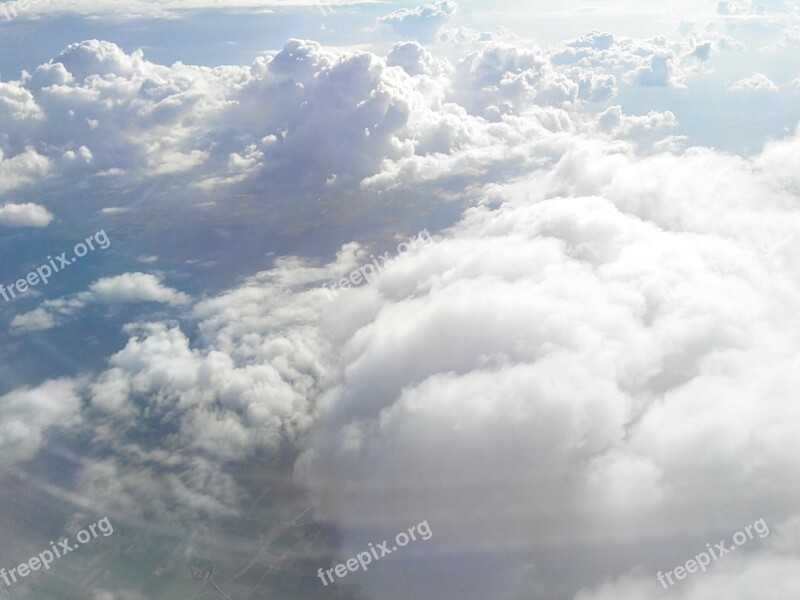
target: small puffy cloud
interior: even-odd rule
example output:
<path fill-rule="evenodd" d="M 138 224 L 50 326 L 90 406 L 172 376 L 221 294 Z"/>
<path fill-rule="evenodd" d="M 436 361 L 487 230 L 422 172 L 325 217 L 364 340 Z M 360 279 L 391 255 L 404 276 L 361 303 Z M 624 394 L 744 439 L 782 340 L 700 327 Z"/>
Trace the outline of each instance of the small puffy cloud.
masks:
<path fill-rule="evenodd" d="M 45 207 L 32 203 L 17 204 L 9 203 L 0 207 L 0 224 L 9 227 L 33 227 L 40 228 L 45 227 L 53 221 L 53 216 Z"/>
<path fill-rule="evenodd" d="M 766 76 L 760 73 L 757 73 L 750 77 L 739 80 L 729 85 L 727 90 L 738 92 L 779 92 L 780 88 Z"/>
<path fill-rule="evenodd" d="M 579 48 L 591 48 L 597 50 L 609 50 L 616 41 L 614 34 L 607 32 L 603 32 L 598 30 L 594 30 L 588 34 L 568 44 L 570 47 Z"/>
<path fill-rule="evenodd" d="M 401 36 L 415 38 L 422 40 L 428 40 L 433 38 L 439 28 L 447 23 L 457 9 L 457 3 L 452 0 L 437 0 L 433 3 L 410 9 L 401 9 L 380 18 L 379 22 L 388 26 Z"/>
<path fill-rule="evenodd" d="M 188 295 L 163 285 L 157 277 L 151 274 L 137 272 L 101 279 L 90 285 L 89 290 L 90 297 L 86 297 L 87 302 L 109 303 L 154 302 L 172 305 L 179 305 L 186 304 L 190 299 Z"/>
<path fill-rule="evenodd" d="M 8 156 L 4 148 L 0 145 L 0 193 L 18 188 L 22 186 L 31 184 L 48 173 L 51 165 L 51 160 L 41 154 L 35 149 L 30 147 L 19 153 Z"/>
<path fill-rule="evenodd" d="M 57 326 L 56 317 L 44 308 L 39 307 L 31 311 L 15 316 L 10 323 L 11 330 L 17 333 L 47 330 Z"/>
<path fill-rule="evenodd" d="M 630 138 L 638 138 L 645 134 L 658 129 L 674 127 L 678 124 L 675 115 L 670 111 L 663 112 L 653 111 L 646 115 L 639 116 L 625 115 L 620 106 L 615 105 L 610 107 L 599 115 L 598 123 L 600 131 L 612 133 L 617 137 L 625 139 Z"/>

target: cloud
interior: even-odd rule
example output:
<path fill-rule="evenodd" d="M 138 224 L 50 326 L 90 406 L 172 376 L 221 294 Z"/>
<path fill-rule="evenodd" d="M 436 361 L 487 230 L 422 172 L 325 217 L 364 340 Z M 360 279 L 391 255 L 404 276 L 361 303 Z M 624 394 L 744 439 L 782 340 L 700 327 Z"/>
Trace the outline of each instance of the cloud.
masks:
<path fill-rule="evenodd" d="M 48 406 L 41 416 L 25 413 L 27 388 L 4 400 L 15 409 L 0 416 L 11 465 L 35 456 L 54 427 L 88 443 L 74 477 L 75 487 L 94 508 L 165 522 L 235 516 L 252 503 L 242 470 L 260 467 L 284 449 L 302 453 L 294 475 L 310 492 L 317 516 L 336 527 L 344 555 L 426 518 L 437 533 L 429 545 L 405 549 L 407 559 L 364 577 L 364 592 L 386 600 L 409 597 L 391 578 L 412 573 L 424 597 L 438 598 L 609 597 L 647 598 L 665 551 L 680 557 L 752 520 L 748 507 L 757 506 L 771 522 L 789 521 L 796 512 L 798 334 L 791 326 L 800 297 L 796 247 L 799 135 L 772 142 L 751 159 L 696 146 L 685 150 L 663 132 L 679 124 L 669 109 L 631 115 L 609 103 L 622 86 L 691 84 L 690 75 L 703 72 L 693 41 L 635 40 L 595 31 L 551 51 L 516 43 L 483 41 L 453 63 L 412 41 L 395 45 L 386 57 L 362 50 L 340 54 L 309 40 L 294 40 L 247 66 L 201 67 L 157 65 L 102 41 L 78 43 L 11 86 L 14 132 L 23 143 L 6 151 L 41 152 L 56 181 L 138 182 L 169 175 L 171 186 L 193 190 L 323 190 L 383 199 L 411 189 L 433 213 L 454 197 L 469 208 L 432 243 L 392 260 L 373 282 L 330 299 L 322 288 L 361 265 L 377 250 L 351 241 L 327 264 L 289 255 L 227 290 L 196 301 L 150 274 L 129 273 L 96 281 L 85 291 L 45 303 L 11 322 L 20 331 L 54 326 L 88 306 L 147 301 L 182 309 L 180 324 L 153 313 L 124 329 L 129 339 L 98 373 L 65 385 L 63 414 Z M 741 589 L 787 570 L 766 554 L 747 563 Z M 466 547 L 479 567 L 454 580 L 441 575 L 463 560 Z M 714 587 L 699 580 L 686 599 L 714 597 Z M 171 165 L 168 175 L 154 169 L 163 158 Z M 214 199 L 227 211 L 229 196 L 219 192 Z"/>
<path fill-rule="evenodd" d="M 74 0 L 59 0 L 33 1 L 25 4 L 25 8 L 17 1 L 17 9 L 8 13 L 13 20 L 32 18 L 49 13 L 68 13 L 83 14 L 95 17 L 99 15 L 129 18 L 151 17 L 158 18 L 175 18 L 175 14 L 190 10 L 218 9 L 220 5 L 212 0 L 171 0 L 155 3 L 145 0 L 126 0 L 122 2 L 115 0 L 99 0 L 90 8 Z M 248 9 L 262 11 L 269 8 L 276 10 L 290 8 L 316 8 L 320 0 L 237 0 L 225 6 L 234 9 Z M 358 4 L 364 0 L 335 0 L 338 5 Z"/>
<path fill-rule="evenodd" d="M 738 92 L 778 92 L 781 90 L 777 85 L 764 75 L 760 73 L 757 73 L 750 77 L 739 80 L 729 85 L 727 90 Z"/>
<path fill-rule="evenodd" d="M 97 280 L 90 285 L 88 291 L 55 300 L 48 300 L 32 311 L 15 316 L 10 325 L 12 332 L 17 333 L 46 330 L 57 326 L 89 304 L 101 304 L 110 305 L 114 304 L 152 302 L 174 306 L 183 306 L 191 300 L 188 295 L 163 285 L 156 275 L 134 272 Z"/>
<path fill-rule="evenodd" d="M 648 115 L 640 116 L 625 115 L 620 106 L 611 106 L 600 115 L 598 123 L 601 130 L 613 132 L 616 137 L 621 137 L 637 139 L 641 139 L 645 133 L 664 128 L 676 127 L 677 123 L 675 115 L 669 111 L 663 113 L 652 110 Z"/>
<path fill-rule="evenodd" d="M 386 25 L 399 35 L 406 38 L 414 38 L 424 41 L 432 39 L 440 27 L 446 24 L 455 13 L 457 9 L 457 3 L 452 0 L 436 0 L 435 2 L 410 9 L 400 9 L 379 19 L 379 23 Z"/>
<path fill-rule="evenodd" d="M 169 178 L 184 203 L 207 206 L 221 192 L 251 194 L 255 187 L 271 186 L 298 203 L 323 197 L 324 203 L 335 203 L 344 189 L 354 194 L 445 179 L 455 192 L 484 170 L 501 170 L 519 176 L 537 159 L 526 159 L 530 146 L 545 143 L 545 134 L 591 127 L 591 123 L 623 87 L 640 85 L 680 87 L 705 68 L 695 52 L 699 49 L 722 48 L 721 37 L 712 31 L 696 32 L 682 40 L 623 38 L 607 32 L 595 31 L 553 49 L 543 49 L 516 41 L 496 41 L 477 35 L 459 60 L 439 58 L 415 41 L 397 44 L 384 56 L 368 51 L 336 52 L 310 40 L 290 39 L 279 52 L 260 56 L 250 65 L 207 68 L 176 63 L 168 67 L 148 61 L 141 50 L 128 53 L 109 41 L 87 40 L 76 43 L 18 80 L 0 84 L 8 102 L 0 104 L 0 117 L 10 134 L 0 144 L 9 177 L 0 179 L 9 190 L 32 185 L 36 177 L 47 173 L 48 184 L 75 188 L 88 179 L 101 197 L 126 185 L 135 190 Z M 132 209 L 123 205 L 98 208 L 105 216 Z M 142 194 L 144 204 L 158 201 L 152 194 Z M 437 10 L 448 13 L 454 6 L 441 4 Z M 253 210 L 267 210 L 261 202 Z"/>
<path fill-rule="evenodd" d="M 88 388 L 87 399 L 89 410 L 102 425 L 93 432 L 97 461 L 80 472 L 81 488 L 95 505 L 136 514 L 196 520 L 196 515 L 233 516 L 241 507 L 243 490 L 225 466 L 271 452 L 306 435 L 313 422 L 313 402 L 335 371 L 332 343 L 315 327 L 328 297 L 320 288 L 296 295 L 291 291 L 314 282 L 331 281 L 339 271 L 351 271 L 356 265 L 356 255 L 348 251 L 342 255 L 336 269 L 316 267 L 298 259 L 278 259 L 275 271 L 258 274 L 236 289 L 197 304 L 193 311 L 200 337 L 195 345 L 177 326 L 158 323 L 130 326 L 128 345 L 110 358 L 108 369 L 98 375 Z M 165 426 L 172 431 L 168 439 L 143 442 L 141 437 L 123 433 L 139 427 L 160 429 Z"/>
<path fill-rule="evenodd" d="M 611 33 L 595 30 L 580 38 L 566 42 L 552 52 L 551 61 L 554 65 L 576 65 L 597 75 L 601 73 L 614 76 L 618 80 L 646 87 L 670 87 L 683 88 L 690 77 L 704 72 L 704 64 L 714 49 L 731 49 L 732 41 L 709 30 L 700 32 L 692 31 L 680 40 L 671 40 L 661 37 L 646 39 L 635 39 L 617 36 Z"/>
<path fill-rule="evenodd" d="M 101 303 L 154 302 L 172 305 L 179 305 L 186 304 L 190 297 L 183 293 L 164 286 L 155 275 L 137 272 L 107 278 L 103 278 L 91 284 L 89 288 L 89 295 L 82 298 L 87 302 L 94 302 Z"/>
<path fill-rule="evenodd" d="M 673 81 L 673 66 L 671 58 L 667 55 L 657 55 L 652 57 L 648 66 L 642 67 L 634 73 L 634 80 L 638 83 L 644 86 L 654 86 L 658 87 L 669 86 Z"/>
<path fill-rule="evenodd" d="M 45 442 L 45 437 L 49 429 L 70 429 L 80 422 L 80 401 L 77 382 L 67 379 L 59 379 L 47 382 L 35 388 L 19 388 L 0 397 L 1 410 L 0 415 L 0 468 L 4 471 L 11 466 L 33 458 Z"/>
<path fill-rule="evenodd" d="M 434 58 L 423 46 L 416 42 L 404 42 L 395 44 L 387 57 L 387 66 L 400 66 L 405 72 L 413 77 L 421 75 L 436 76 L 451 71 L 449 62 Z"/>
<path fill-rule="evenodd" d="M 770 589 L 789 598 L 800 588 L 800 578 L 797 574 L 800 558 L 795 554 L 781 554 L 760 549 L 747 557 L 726 555 L 707 572 L 698 572 L 686 575 L 683 581 L 672 580 L 681 585 L 676 586 L 671 595 L 679 600 L 694 600 L 702 598 L 730 598 L 734 600 L 750 600 L 759 594 L 757 590 Z M 636 572 L 615 579 L 593 590 L 582 590 L 574 600 L 656 600 L 665 594 L 663 586 L 656 581 L 655 577 Z"/>
<path fill-rule="evenodd" d="M 82 390 L 84 422 L 92 424 L 93 455 L 75 479 L 93 505 L 158 519 L 235 515 L 244 495 L 230 468 L 287 444 L 303 451 L 294 476 L 311 490 L 318 516 L 338 527 L 343 555 L 425 518 L 437 532 L 432 545 L 407 548 L 402 572 L 412 569 L 437 598 L 482 598 L 495 580 L 477 569 L 443 592 L 437 574 L 467 546 L 495 576 L 524 573 L 504 597 L 515 598 L 531 589 L 583 591 L 581 600 L 611 597 L 648 598 L 656 581 L 631 570 L 657 571 L 664 547 L 684 561 L 706 542 L 753 521 L 746 507 L 757 506 L 770 523 L 787 521 L 796 513 L 791 473 L 796 472 L 796 332 L 784 326 L 800 301 L 793 234 L 800 222 L 793 208 L 793 170 L 777 168 L 800 140 L 790 137 L 751 160 L 706 149 L 638 155 L 633 148 L 606 134 L 569 137 L 550 164 L 518 181 L 490 186 L 493 202 L 467 209 L 461 221 L 436 237 L 435 242 L 392 259 L 371 284 L 344 291 L 332 301 L 321 287 L 359 265 L 370 249 L 348 243 L 329 265 L 288 256 L 233 289 L 198 303 L 191 313 L 192 340 L 177 324 L 153 323 L 128 327 L 129 341 Z M 392 566 L 363 580 L 364 592 L 406 599 L 408 589 L 391 586 Z M 760 568 L 777 575 L 782 569 L 767 555 L 736 568 L 758 581 Z M 129 286 L 108 284 L 89 288 L 112 301 Z M 586 571 L 586 556 L 603 552 L 605 571 Z M 711 579 L 703 578 L 694 597 L 713 597 Z M 647 115 L 647 123 L 669 121 L 668 115 Z M 602 584 L 609 571 L 621 578 Z M 567 549 L 552 559 L 552 546 Z"/>
<path fill-rule="evenodd" d="M 14 316 L 11 321 L 10 326 L 11 330 L 17 332 L 24 332 L 43 331 L 57 326 L 58 322 L 55 316 L 46 309 L 40 307 L 26 313 Z"/>
<path fill-rule="evenodd" d="M 506 44 L 490 42 L 480 50 L 471 53 L 458 64 L 455 79 L 455 99 L 472 113 L 490 117 L 496 120 L 504 113 L 520 114 L 533 104 L 552 106 L 560 106 L 577 99 L 580 87 L 579 83 L 552 67 L 546 55 L 538 49 L 520 48 Z"/>
<path fill-rule="evenodd" d="M 680 549 L 673 536 L 694 536 L 683 553 L 719 529 L 723 520 L 732 532 L 751 517 L 741 505 L 758 506 L 778 519 L 792 514 L 793 486 L 775 487 L 779 471 L 792 472 L 794 462 L 781 448 L 792 435 L 793 343 L 781 324 L 800 297 L 800 288 L 793 282 L 792 241 L 768 252 L 762 241 L 792 227 L 799 217 L 785 203 L 793 196 L 774 178 L 773 162 L 748 164 L 709 151 L 635 159 L 607 148 L 584 148 L 566 156 L 545 180 L 534 178 L 510 191 L 500 209 L 474 209 L 436 244 L 387 268 L 370 287 L 353 290 L 337 307 L 343 362 L 341 383 L 320 399 L 320 423 L 296 472 L 315 492 L 322 514 L 350 533 L 343 555 L 372 537 L 423 517 L 438 523 L 439 551 L 465 546 L 485 555 L 510 546 L 546 562 L 550 545 L 578 547 L 601 540 L 615 545 L 618 566 L 657 561 L 635 542 L 643 537 Z M 395 598 L 377 575 L 365 584 L 371 592 Z M 769 466 L 775 478 L 743 467 L 744 457 Z M 656 590 L 649 583 L 632 585 L 626 597 L 637 598 L 635 590 Z M 581 565 L 561 556 L 560 568 L 571 573 Z M 482 597 L 480 576 L 470 581 L 475 597 Z M 789 294 L 778 300 L 768 288 L 775 284 Z M 433 560 L 423 549 L 408 562 Z M 463 589 L 439 597 L 463 597 Z M 708 172 L 718 174 L 706 188 Z M 345 303 L 359 309 L 342 313 Z"/>
<path fill-rule="evenodd" d="M 47 209 L 39 205 L 32 203 L 16 204 L 8 203 L 0 207 L 0 224 L 9 227 L 33 227 L 40 228 L 45 227 L 51 223 L 54 217 Z"/>
<path fill-rule="evenodd" d="M 707 41 L 703 43 L 696 46 L 693 52 L 693 54 L 698 60 L 703 61 L 707 61 L 711 57 L 712 47 L 713 47 L 712 43 Z"/>

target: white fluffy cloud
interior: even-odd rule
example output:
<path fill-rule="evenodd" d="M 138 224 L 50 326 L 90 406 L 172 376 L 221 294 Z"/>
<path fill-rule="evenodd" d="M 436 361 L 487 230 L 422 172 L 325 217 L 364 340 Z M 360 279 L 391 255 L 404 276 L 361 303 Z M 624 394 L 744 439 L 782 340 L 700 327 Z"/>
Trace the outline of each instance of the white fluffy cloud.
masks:
<path fill-rule="evenodd" d="M 753 76 L 739 80 L 729 85 L 728 89 L 731 91 L 742 92 L 779 92 L 780 88 L 766 76 L 760 73 L 753 74 Z"/>
<path fill-rule="evenodd" d="M 4 225 L 8 227 L 34 227 L 38 228 L 45 227 L 50 224 L 53 219 L 53 215 L 45 208 L 39 205 L 33 203 L 15 204 L 9 203 L 0 207 L 0 225 Z"/>
<path fill-rule="evenodd" d="M 751 164 L 706 151 L 656 156 L 640 161 L 605 147 L 578 147 L 544 181 L 534 179 L 507 191 L 508 202 L 498 210 L 475 209 L 439 243 L 388 268 L 371 287 L 354 291 L 336 307 L 344 362 L 342 384 L 321 398 L 321 424 L 297 472 L 316 491 L 322 511 L 354 536 L 345 553 L 379 534 L 423 517 L 437 523 L 443 547 L 531 547 L 545 553 L 548 544 L 621 543 L 643 536 L 683 549 L 671 540 L 698 532 L 734 531 L 752 517 L 742 506 L 756 506 L 778 520 L 792 515 L 796 487 L 785 475 L 795 470 L 793 433 L 798 415 L 793 406 L 796 337 L 783 326 L 800 300 L 791 230 L 799 223 L 790 192 L 775 171 L 778 148 Z M 731 584 L 711 580 L 696 597 L 722 597 Z M 659 563 L 645 553 L 638 558 L 651 567 Z M 377 595 L 380 578 L 367 585 Z M 578 559 L 561 567 L 579 569 Z M 621 557 L 616 569 L 630 569 Z M 797 138 L 783 143 L 797 149 Z"/>
<path fill-rule="evenodd" d="M 704 61 L 712 50 L 722 49 L 721 37 L 712 31 L 694 32 L 679 41 L 660 38 L 638 40 L 597 31 L 547 51 L 532 45 L 475 39 L 468 54 L 455 62 L 435 57 L 416 42 L 399 43 L 384 57 L 363 50 L 340 55 L 308 40 L 289 40 L 280 52 L 260 56 L 249 66 L 196 67 L 177 63 L 167 67 L 147 61 L 140 50 L 128 54 L 112 43 L 93 40 L 72 44 L 57 57 L 16 81 L 0 83 L 0 120 L 10 133 L 0 140 L 0 169 L 9 171 L 0 181 L 7 191 L 33 186 L 38 176 L 46 175 L 48 183 L 74 187 L 88 178 L 99 189 L 141 185 L 162 178 L 180 182 L 187 198 L 204 195 L 209 202 L 218 191 L 251 191 L 257 186 L 270 185 L 291 196 L 353 193 L 445 179 L 457 189 L 456 178 L 474 179 L 479 172 L 495 169 L 523 176 L 538 159 L 525 159 L 531 146 L 546 142 L 538 132 L 578 131 L 587 128 L 624 86 L 685 86 L 692 77 L 704 74 Z M 439 3 L 434 13 L 450 14 L 454 5 Z"/>
<path fill-rule="evenodd" d="M 590 72 L 607 74 L 637 85 L 647 87 L 685 87 L 688 77 L 703 72 L 703 65 L 715 49 L 729 49 L 730 42 L 712 31 L 692 31 L 681 40 L 669 40 L 663 37 L 657 37 L 645 40 L 620 37 L 607 32 L 594 31 L 582 37 L 567 43 L 553 53 L 551 61 L 556 65 L 574 65 Z"/>
<path fill-rule="evenodd" d="M 424 40 L 432 39 L 440 27 L 446 24 L 457 10 L 457 3 L 452 0 L 436 0 L 431 4 L 427 4 L 411 9 L 400 9 L 381 18 L 379 22 L 389 27 L 402 37 Z"/>
<path fill-rule="evenodd" d="M 91 296 L 86 296 L 86 301 L 102 303 L 137 302 L 154 302 L 175 305 L 185 304 L 189 299 L 188 295 L 164 286 L 155 275 L 143 273 L 127 273 L 118 276 L 101 279 L 91 284 L 88 292 Z"/>

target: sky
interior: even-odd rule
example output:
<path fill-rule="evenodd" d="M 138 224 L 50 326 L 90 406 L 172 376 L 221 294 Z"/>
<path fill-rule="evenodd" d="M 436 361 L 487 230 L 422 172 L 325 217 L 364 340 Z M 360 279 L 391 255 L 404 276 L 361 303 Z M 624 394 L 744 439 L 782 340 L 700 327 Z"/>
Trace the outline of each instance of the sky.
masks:
<path fill-rule="evenodd" d="M 338 598 L 348 600 L 715 600 L 795 599 L 800 591 L 797 318 L 800 298 L 800 2 L 792 0 L 601 1 L 443 0 L 412 2 L 150 0 L 4 0 L 0 5 L 0 539 L 0 570 L 30 565 L 31 574 L 0 583 L 0 598 L 138 600 Z M 34 569 L 28 559 L 106 518 L 115 527 L 44 569 Z M 324 574 L 384 540 L 396 549 L 370 566 Z M 722 541 L 732 549 L 700 569 L 688 565 Z M 395 535 L 425 523 L 433 535 L 402 545 Z"/>

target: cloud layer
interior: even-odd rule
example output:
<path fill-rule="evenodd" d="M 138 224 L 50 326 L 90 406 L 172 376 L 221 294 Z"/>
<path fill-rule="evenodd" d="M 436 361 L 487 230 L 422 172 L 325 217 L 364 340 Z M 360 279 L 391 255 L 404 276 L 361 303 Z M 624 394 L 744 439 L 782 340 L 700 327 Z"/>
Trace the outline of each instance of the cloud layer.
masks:
<path fill-rule="evenodd" d="M 99 278 L 82 291 L 45 302 L 10 322 L 16 332 L 47 330 L 91 307 L 149 302 L 175 310 L 126 325 L 127 341 L 98 372 L 17 389 L 0 398 L 0 465 L 6 473 L 36 458 L 56 435 L 82 452 L 72 480 L 82 499 L 102 512 L 170 523 L 239 516 L 248 499 L 242 470 L 286 451 L 299 455 L 293 475 L 309 492 L 315 516 L 338 528 L 343 557 L 425 518 L 436 537 L 359 582 L 367 597 L 408 599 L 408 572 L 423 597 L 519 600 L 533 596 L 587 600 L 657 598 L 655 572 L 683 562 L 705 545 L 762 516 L 774 527 L 775 536 L 695 577 L 676 592 L 680 598 L 754 598 L 768 581 L 779 581 L 785 598 L 798 593 L 797 483 L 797 310 L 800 294 L 797 254 L 800 131 L 772 141 L 751 158 L 695 146 L 670 133 L 680 122 L 673 110 L 624 111 L 624 95 L 690 91 L 716 53 L 734 51 L 730 40 L 713 30 L 692 30 L 679 39 L 636 39 L 595 31 L 549 50 L 507 40 L 478 40 L 457 60 L 447 60 L 416 41 L 399 42 L 383 55 L 363 50 L 342 53 L 299 38 L 245 66 L 159 65 L 98 39 L 78 43 L 17 81 L 0 83 L 2 193 L 16 193 L 41 185 L 86 180 L 100 190 L 169 180 L 171 187 L 231 209 L 239 192 L 257 190 L 270 211 L 300 196 L 379 205 L 413 192 L 415 200 L 390 210 L 443 210 L 456 198 L 469 208 L 425 245 L 391 259 L 373 281 L 331 297 L 323 289 L 381 254 L 379 244 L 346 243 L 329 261 L 287 255 L 220 294 L 190 295 L 158 274 L 131 272 Z M 405 37 L 431 36 L 454 13 L 454 3 L 395 12 L 384 20 Z M 17 224 L 46 225 L 52 217 L 43 206 L 10 204 L 3 208 Z M 734 84 L 730 91 L 781 89 L 761 74 Z M 449 574 L 454 565 L 479 564 L 456 579 Z"/>

